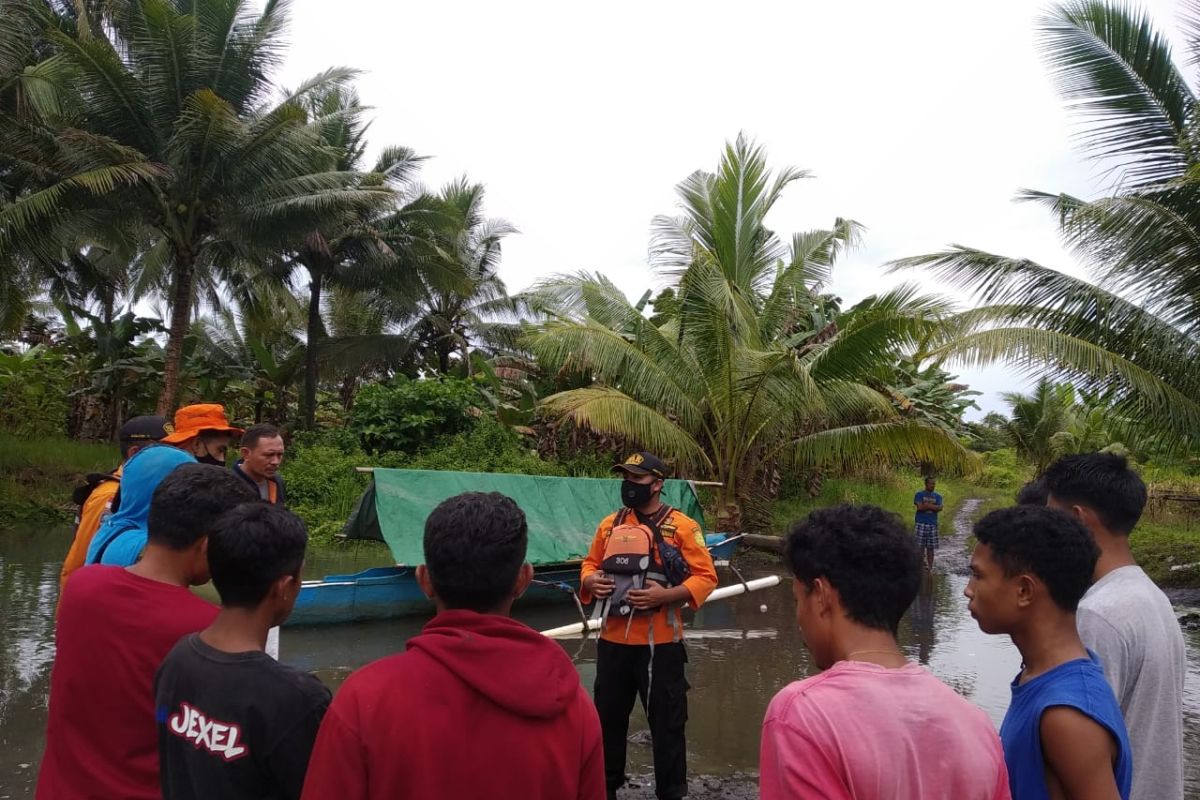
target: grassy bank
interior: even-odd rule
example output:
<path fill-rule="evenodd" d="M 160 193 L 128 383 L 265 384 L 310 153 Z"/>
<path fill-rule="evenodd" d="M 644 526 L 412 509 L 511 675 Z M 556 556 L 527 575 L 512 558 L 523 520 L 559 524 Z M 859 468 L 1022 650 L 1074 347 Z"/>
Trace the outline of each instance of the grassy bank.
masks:
<path fill-rule="evenodd" d="M 832 478 L 825 481 L 820 494 L 816 497 L 782 498 L 774 505 L 774 532 L 784 534 L 791 522 L 802 518 L 814 509 L 843 503 L 876 505 L 899 514 L 910 525 L 914 514 L 913 499 L 915 493 L 923 489 L 923 482 L 920 477 L 907 478 L 893 474 L 874 476 L 869 480 L 854 478 Z M 954 477 L 938 478 L 936 491 L 943 496 L 944 509 L 940 516 L 944 533 L 949 533 L 950 523 L 964 499 L 983 498 L 987 507 L 1000 506 L 1013 493 L 1007 489 L 980 487 Z"/>
<path fill-rule="evenodd" d="M 115 445 L 76 442 L 65 438 L 31 440 L 19 439 L 7 434 L 0 434 L 0 525 L 7 527 L 70 523 L 76 509 L 71 503 L 71 494 L 87 473 L 110 471 L 120 460 Z"/>
<path fill-rule="evenodd" d="M 1131 538 L 1131 546 L 1138 562 L 1155 582 L 1163 586 L 1200 588 L 1200 505 L 1152 501 Z M 774 507 L 774 533 L 783 534 L 791 522 L 801 518 L 815 508 L 841 503 L 870 503 L 899 513 L 908 525 L 913 515 L 912 496 L 920 487 L 919 481 L 903 479 L 893 475 L 865 479 L 843 478 L 827 480 L 817 498 L 783 498 Z M 996 487 L 980 487 L 955 478 L 939 478 L 937 490 L 944 496 L 943 533 L 949 532 L 949 523 L 963 499 L 974 497 L 983 499 L 978 515 L 1012 503 L 1019 483 Z M 1200 495 L 1200 480 L 1176 477 L 1168 485 L 1175 492 Z M 1163 484 L 1151 484 L 1152 493 Z"/>

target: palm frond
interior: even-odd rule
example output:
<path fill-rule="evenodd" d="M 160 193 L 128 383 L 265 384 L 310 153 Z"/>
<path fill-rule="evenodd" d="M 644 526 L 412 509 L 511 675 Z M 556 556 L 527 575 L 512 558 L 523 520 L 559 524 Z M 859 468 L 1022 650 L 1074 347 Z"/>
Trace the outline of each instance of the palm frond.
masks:
<path fill-rule="evenodd" d="M 709 466 L 709 460 L 692 435 L 653 407 L 643 404 L 616 389 L 605 387 L 591 387 L 559 393 L 543 399 L 541 407 L 549 414 L 568 418 L 583 427 L 600 432 L 621 435 L 639 443 L 660 455 L 674 461 L 679 465 Z"/>
<path fill-rule="evenodd" d="M 1099 0 L 1080 0 L 1055 7 L 1041 21 L 1040 36 L 1053 76 L 1071 106 L 1089 123 L 1082 136 L 1087 151 L 1100 158 L 1117 160 L 1129 184 L 1136 186 L 1161 183 L 1181 176 L 1191 159 L 1187 146 L 1188 121 L 1196 99 L 1173 62 L 1168 37 L 1156 31 L 1149 14 L 1122 3 Z"/>
<path fill-rule="evenodd" d="M 1086 391 L 1110 394 L 1134 413 L 1155 421 L 1183 437 L 1191 437 L 1200 426 L 1200 395 L 1182 390 L 1150 370 L 1093 343 L 1055 331 L 1026 328 L 994 328 L 973 333 L 940 347 L 934 354 L 974 366 L 982 366 L 1002 362 L 1030 375 L 1042 375 L 1047 366 Z"/>
<path fill-rule="evenodd" d="M 779 445 L 776 453 L 790 452 L 796 464 L 820 469 L 852 470 L 879 464 L 899 465 L 929 463 L 938 464 L 944 469 L 972 475 L 978 472 L 981 466 L 976 455 L 964 449 L 953 434 L 940 428 L 907 421 L 896 421 L 833 428 L 812 433 Z"/>

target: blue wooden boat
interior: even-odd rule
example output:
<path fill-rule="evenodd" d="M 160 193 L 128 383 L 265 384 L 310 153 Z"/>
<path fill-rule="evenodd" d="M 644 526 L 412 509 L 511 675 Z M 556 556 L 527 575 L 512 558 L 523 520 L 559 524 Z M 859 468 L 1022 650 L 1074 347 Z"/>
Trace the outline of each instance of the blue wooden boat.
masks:
<path fill-rule="evenodd" d="M 287 626 L 328 624 L 433 614 L 434 605 L 422 592 L 415 579 L 415 570 L 410 567 L 395 566 L 370 568 L 353 574 L 327 576 L 320 580 L 304 581 L 293 611 L 287 622 Z M 570 602 L 570 590 L 578 590 L 580 564 L 562 564 L 535 568 L 535 580 L 556 585 L 549 586 L 534 584 L 517 602 L 522 606 L 564 601 Z"/>
<path fill-rule="evenodd" d="M 425 518 L 440 501 L 465 491 L 498 491 L 514 499 L 524 509 L 529 527 L 527 560 L 534 566 L 536 584 L 517 602 L 522 604 L 572 601 L 572 589 L 577 590 L 580 565 L 589 547 L 598 522 L 615 509 L 619 495 L 619 480 L 437 471 L 374 469 L 372 482 L 360 498 L 344 529 L 344 538 L 386 541 L 398 566 L 371 568 L 354 574 L 334 575 L 303 583 L 287 626 L 326 624 L 430 614 L 434 608 L 416 583 L 414 566 L 423 562 L 423 531 Z M 687 481 L 666 481 L 663 500 L 703 524 L 703 515 L 693 487 Z M 714 534 L 708 544 L 731 548 L 735 545 L 721 545 L 724 534 Z"/>

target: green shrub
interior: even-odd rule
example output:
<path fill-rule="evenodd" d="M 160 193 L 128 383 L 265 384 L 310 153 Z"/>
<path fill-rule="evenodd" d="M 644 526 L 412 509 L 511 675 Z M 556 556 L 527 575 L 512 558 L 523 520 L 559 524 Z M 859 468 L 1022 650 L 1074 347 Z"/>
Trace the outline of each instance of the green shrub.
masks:
<path fill-rule="evenodd" d="M 542 460 L 536 453 L 525 446 L 519 434 L 491 418 L 480 418 L 469 430 L 443 440 L 414 455 L 386 454 L 376 460 L 377 465 L 413 469 L 527 474 L 534 475 L 568 475 L 567 471 L 562 464 Z"/>
<path fill-rule="evenodd" d="M 0 353 L 0 429 L 21 438 L 41 438 L 65 435 L 69 411 L 70 380 L 65 358 L 59 353 L 38 346 L 22 354 Z"/>
<path fill-rule="evenodd" d="M 1031 467 L 1019 459 L 1014 448 L 1004 448 L 981 454 L 984 466 L 981 475 L 974 481 L 979 486 L 1008 491 L 1015 493 L 1022 485 L 1033 477 Z"/>
<path fill-rule="evenodd" d="M 351 419 L 351 427 L 358 436 L 364 449 L 373 453 L 399 452 L 412 454 L 421 447 L 442 437 L 455 435 L 471 428 L 479 413 L 476 407 L 482 400 L 473 384 L 465 379 L 415 380 L 398 378 L 388 383 L 373 384 L 363 388 L 357 395 Z"/>
<path fill-rule="evenodd" d="M 287 482 L 288 506 L 305 521 L 313 540 L 327 542 L 339 533 L 367 483 L 367 476 L 356 472 L 354 467 L 368 465 L 368 458 L 360 449 L 349 452 L 324 444 L 307 446 L 294 446 L 281 468 L 281 473 Z"/>

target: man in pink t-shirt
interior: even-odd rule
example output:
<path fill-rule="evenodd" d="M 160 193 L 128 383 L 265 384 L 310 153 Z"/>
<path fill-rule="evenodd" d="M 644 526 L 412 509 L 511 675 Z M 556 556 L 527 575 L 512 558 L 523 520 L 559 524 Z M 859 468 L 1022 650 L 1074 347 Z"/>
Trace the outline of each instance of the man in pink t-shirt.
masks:
<path fill-rule="evenodd" d="M 874 506 L 845 506 L 816 510 L 790 530 L 784 551 L 792 572 L 798 626 L 821 674 L 787 685 L 771 702 L 764 721 L 760 757 L 761 799 L 818 798 L 833 800 L 1010 800 L 1008 779 L 998 735 L 987 716 L 902 653 L 895 639 L 899 621 L 918 593 L 922 558 L 898 517 Z"/>

